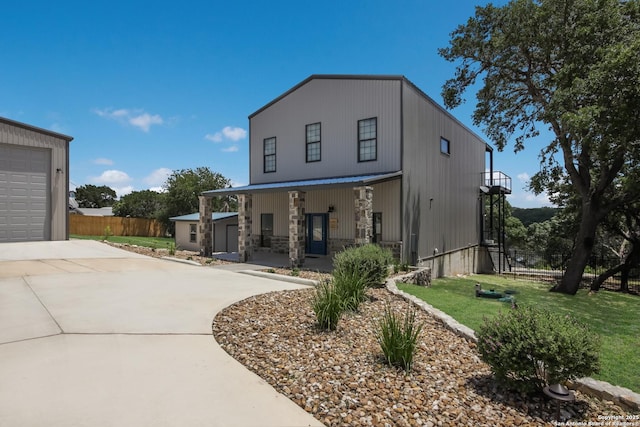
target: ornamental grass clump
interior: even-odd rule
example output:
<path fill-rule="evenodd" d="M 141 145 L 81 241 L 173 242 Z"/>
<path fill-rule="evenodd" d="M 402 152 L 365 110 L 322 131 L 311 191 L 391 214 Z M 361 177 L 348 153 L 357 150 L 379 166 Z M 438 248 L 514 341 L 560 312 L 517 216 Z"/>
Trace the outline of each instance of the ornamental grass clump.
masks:
<path fill-rule="evenodd" d="M 322 282 L 316 289 L 312 301 L 312 308 L 316 316 L 318 327 L 324 330 L 331 331 L 335 330 L 342 315 L 344 310 L 342 300 L 333 283 L 329 282 Z"/>
<path fill-rule="evenodd" d="M 366 298 L 366 282 L 358 273 L 353 271 L 342 270 L 333 273 L 333 282 L 335 289 L 343 304 L 344 310 L 357 311 L 360 305 Z"/>
<path fill-rule="evenodd" d="M 382 248 L 374 244 L 368 244 L 366 245 L 348 248 L 343 251 L 336 254 L 333 261 L 334 265 L 333 275 L 340 275 L 357 276 L 361 277 L 367 287 L 377 286 L 383 284 L 389 273 L 389 267 L 393 262 L 393 258 L 390 250 Z"/>
<path fill-rule="evenodd" d="M 398 315 L 387 306 L 383 317 L 379 322 L 377 334 L 377 340 L 389 365 L 401 368 L 408 372 L 411 370 L 414 356 L 417 350 L 417 345 L 419 336 L 423 327 L 423 323 L 417 323 L 415 310 L 411 310 L 406 312 L 403 318 Z"/>
<path fill-rule="evenodd" d="M 599 337 L 590 331 L 587 326 L 568 315 L 558 315 L 545 310 L 531 307 L 523 307 L 505 312 L 501 312 L 492 319 L 485 318 L 483 325 L 477 330 L 478 347 L 481 357 L 491 368 L 497 381 L 510 389 L 526 393 L 539 392 L 546 385 L 559 383 L 596 373 L 599 369 Z"/>

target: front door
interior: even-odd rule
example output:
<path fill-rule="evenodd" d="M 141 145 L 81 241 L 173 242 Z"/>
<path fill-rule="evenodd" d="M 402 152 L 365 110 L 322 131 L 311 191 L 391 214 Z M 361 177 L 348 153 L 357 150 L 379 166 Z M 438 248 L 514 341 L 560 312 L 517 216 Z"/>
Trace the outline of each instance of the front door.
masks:
<path fill-rule="evenodd" d="M 309 254 L 326 255 L 327 251 L 327 232 L 328 214 L 307 214 L 307 229 L 306 252 Z"/>

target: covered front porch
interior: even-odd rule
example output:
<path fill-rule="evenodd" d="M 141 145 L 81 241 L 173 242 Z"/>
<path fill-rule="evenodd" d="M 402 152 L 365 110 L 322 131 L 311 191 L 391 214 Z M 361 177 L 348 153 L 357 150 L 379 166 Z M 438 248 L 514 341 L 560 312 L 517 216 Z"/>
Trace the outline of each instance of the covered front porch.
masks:
<path fill-rule="evenodd" d="M 256 254 L 265 252 L 282 254 L 288 256 L 288 266 L 299 268 L 305 265 L 306 260 L 318 257 L 331 257 L 346 246 L 366 244 L 372 242 L 391 247 L 393 252 L 399 256 L 401 252 L 400 225 L 400 172 L 383 174 L 251 185 L 242 187 L 214 190 L 203 193 L 200 199 L 200 215 L 201 221 L 198 228 L 202 243 L 201 252 L 207 256 L 207 231 L 211 228 L 207 221 L 211 214 L 212 198 L 232 194 L 238 197 L 238 262 L 251 262 Z"/>

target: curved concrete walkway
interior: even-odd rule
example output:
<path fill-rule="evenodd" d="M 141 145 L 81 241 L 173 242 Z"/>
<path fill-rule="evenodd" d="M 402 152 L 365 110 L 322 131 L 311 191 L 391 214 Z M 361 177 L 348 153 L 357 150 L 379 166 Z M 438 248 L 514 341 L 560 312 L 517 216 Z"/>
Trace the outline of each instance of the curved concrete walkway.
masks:
<path fill-rule="evenodd" d="M 220 309 L 255 294 L 302 287 L 294 284 L 220 270 L 155 259 L 120 250 L 98 242 L 73 240 L 64 242 L 0 243 L 0 426 L 137 426 L 322 426 L 319 422 L 225 353 L 211 336 L 211 321 Z"/>

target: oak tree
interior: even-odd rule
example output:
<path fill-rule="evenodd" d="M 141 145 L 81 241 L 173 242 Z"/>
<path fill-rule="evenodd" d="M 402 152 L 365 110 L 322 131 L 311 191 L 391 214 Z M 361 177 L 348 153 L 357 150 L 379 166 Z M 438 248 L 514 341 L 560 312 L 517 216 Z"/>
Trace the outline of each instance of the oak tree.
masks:
<path fill-rule="evenodd" d="M 632 203 L 636 194 L 620 191 L 624 177 L 640 160 L 640 0 L 513 0 L 501 7 L 490 5 L 476 8 L 475 15 L 452 32 L 449 46 L 438 51 L 445 59 L 457 63 L 455 76 L 443 85 L 443 96 L 446 107 L 453 108 L 463 103 L 463 93 L 481 80 L 473 118 L 475 125 L 484 125 L 487 134 L 501 151 L 511 143 L 517 153 L 543 129 L 549 129 L 554 137 L 541 151 L 541 170 L 532 180 L 531 189 L 552 195 L 559 186 L 568 185 L 579 201 L 579 224 L 573 249 L 562 282 L 553 289 L 567 294 L 576 294 L 593 247 L 598 226 L 616 206 Z"/>

